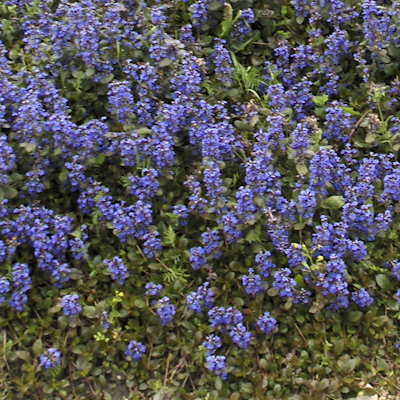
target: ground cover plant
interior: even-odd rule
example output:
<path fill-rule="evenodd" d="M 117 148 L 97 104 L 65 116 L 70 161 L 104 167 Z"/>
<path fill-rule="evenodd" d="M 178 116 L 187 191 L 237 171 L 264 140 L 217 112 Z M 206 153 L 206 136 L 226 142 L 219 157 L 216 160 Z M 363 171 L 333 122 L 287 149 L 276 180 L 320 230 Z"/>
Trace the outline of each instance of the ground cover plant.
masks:
<path fill-rule="evenodd" d="M 5 0 L 0 3 L 1 38 L 0 51 L 0 397 L 10 399 L 328 399 L 353 398 L 359 393 L 400 393 L 400 347 L 398 323 L 400 316 L 400 165 L 397 158 L 400 147 L 399 65 L 400 59 L 400 3 L 396 1 L 310 1 L 197 0 L 141 2 L 130 0 Z"/>

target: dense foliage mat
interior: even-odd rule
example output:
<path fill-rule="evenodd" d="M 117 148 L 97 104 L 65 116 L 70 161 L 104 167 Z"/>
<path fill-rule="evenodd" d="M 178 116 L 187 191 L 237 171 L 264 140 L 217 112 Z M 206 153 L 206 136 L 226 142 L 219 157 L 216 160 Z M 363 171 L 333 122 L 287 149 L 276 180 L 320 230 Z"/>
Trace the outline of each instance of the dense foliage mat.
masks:
<path fill-rule="evenodd" d="M 352 398 L 362 391 L 400 393 L 400 349 L 398 322 L 400 318 L 400 162 L 400 79 L 400 1 L 274 0 L 199 0 L 142 2 L 133 0 L 5 0 L 0 3 L 1 36 L 0 81 L 0 397 L 6 399 L 305 399 Z"/>

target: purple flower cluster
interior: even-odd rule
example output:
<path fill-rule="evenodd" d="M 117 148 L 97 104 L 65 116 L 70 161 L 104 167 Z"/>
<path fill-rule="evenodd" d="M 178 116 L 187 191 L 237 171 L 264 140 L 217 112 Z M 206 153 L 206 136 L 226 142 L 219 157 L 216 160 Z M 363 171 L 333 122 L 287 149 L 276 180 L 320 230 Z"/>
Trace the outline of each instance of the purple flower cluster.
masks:
<path fill-rule="evenodd" d="M 82 307 L 80 303 L 78 302 L 79 298 L 80 297 L 76 294 L 72 294 L 74 295 L 65 295 L 62 299 L 62 305 L 65 316 L 75 316 L 81 313 L 82 311 Z"/>
<path fill-rule="evenodd" d="M 215 295 L 213 291 L 210 287 L 210 282 L 206 282 L 198 288 L 197 292 L 192 292 L 188 295 L 186 300 L 190 310 L 195 311 L 198 313 L 202 313 L 202 306 L 209 308 L 213 307 L 213 298 Z"/>
<path fill-rule="evenodd" d="M 139 361 L 146 352 L 146 348 L 142 343 L 135 340 L 131 340 L 125 352 L 125 354 L 128 358 L 128 356 L 132 357 L 134 361 Z"/>
<path fill-rule="evenodd" d="M 258 265 L 260 269 L 261 273 L 262 276 L 267 277 L 271 275 L 270 271 L 276 269 L 276 265 L 271 261 L 271 254 L 268 250 L 264 252 L 260 252 L 256 255 L 255 260 Z"/>
<path fill-rule="evenodd" d="M 373 304 L 374 300 L 365 288 L 364 288 L 352 293 L 352 298 L 354 302 L 358 305 L 363 308 L 371 306 Z"/>
<path fill-rule="evenodd" d="M 106 330 L 110 328 L 109 315 L 109 313 L 105 311 L 102 311 L 100 316 L 101 322 L 103 326 Z"/>
<path fill-rule="evenodd" d="M 24 305 L 27 303 L 28 299 L 25 293 L 30 290 L 32 284 L 32 280 L 30 276 L 30 270 L 26 264 L 16 263 L 13 267 L 13 273 L 12 271 L 13 281 L 13 286 L 15 290 L 12 295 L 9 302 L 10 306 L 21 312 L 24 310 Z M 3 281 L 3 291 L 8 289 L 6 281 Z"/>
<path fill-rule="evenodd" d="M 252 34 L 252 30 L 250 24 L 255 23 L 255 17 L 254 13 L 252 9 L 248 8 L 249 9 L 242 10 L 240 18 L 236 23 L 232 25 L 232 30 L 230 34 L 231 38 L 236 39 L 243 42 Z"/>
<path fill-rule="evenodd" d="M 214 354 L 216 350 L 222 347 L 221 338 L 218 336 L 214 335 L 210 335 L 206 337 L 206 341 L 204 341 L 202 345 L 207 349 L 207 355 L 209 356 Z"/>
<path fill-rule="evenodd" d="M 224 46 L 228 43 L 223 39 L 219 39 L 215 38 L 216 43 L 214 47 L 214 52 L 212 56 L 212 60 L 215 65 L 215 71 L 216 77 L 220 82 L 229 87 L 233 84 L 232 78 L 234 70 L 233 63 L 228 50 Z"/>
<path fill-rule="evenodd" d="M 16 162 L 16 158 L 13 149 L 8 144 L 8 139 L 6 135 L 1 135 L 0 138 L 0 185 L 5 185 L 9 183 L 9 178 L 7 174 L 8 171 L 12 171 Z"/>
<path fill-rule="evenodd" d="M 207 356 L 208 369 L 212 372 L 217 376 L 221 376 L 222 379 L 225 380 L 227 379 L 226 364 L 226 358 L 225 356 L 221 356 L 209 355 L 211 356 Z"/>
<path fill-rule="evenodd" d="M 265 312 L 264 314 L 259 317 L 257 321 L 257 325 L 261 330 L 261 331 L 267 335 L 271 334 L 276 328 L 277 326 L 277 321 L 273 318 L 269 312 Z"/>
<path fill-rule="evenodd" d="M 233 325 L 237 325 L 243 322 L 243 316 L 241 312 L 231 307 L 227 309 L 223 307 L 214 307 L 208 312 L 209 320 L 210 318 L 211 327 L 221 329 L 221 332 L 226 332 L 226 327 L 229 327 Z"/>
<path fill-rule="evenodd" d="M 40 365 L 44 367 L 45 369 L 49 369 L 54 368 L 61 363 L 61 352 L 58 350 L 54 348 L 49 348 L 47 352 L 47 354 L 42 354 L 40 357 Z"/>
<path fill-rule="evenodd" d="M 176 314 L 176 310 L 175 306 L 169 303 L 170 301 L 169 297 L 163 297 L 163 298 L 159 300 L 159 302 L 161 306 L 157 310 L 158 316 L 159 314 L 160 321 L 163 326 L 165 326 L 171 323 L 172 323 L 173 319 Z"/>
<path fill-rule="evenodd" d="M 223 307 L 214 307 L 208 312 L 209 320 L 210 318 L 211 327 L 218 329 L 222 333 L 227 332 L 228 328 L 232 339 L 233 343 L 237 344 L 240 348 L 246 348 L 249 346 L 252 335 L 243 324 L 243 316 L 241 312 L 231 307 L 227 309 Z"/>
<path fill-rule="evenodd" d="M 249 271 L 249 275 L 246 276 L 246 275 L 242 277 L 243 285 L 245 289 L 247 294 L 254 296 L 264 291 L 265 289 L 263 286 L 260 275 L 254 274 L 254 270 L 253 268 L 249 268 L 248 273 Z"/>
<path fill-rule="evenodd" d="M 202 345 L 207 349 L 207 358 L 206 360 L 208 364 L 208 369 L 212 372 L 214 372 L 216 376 L 221 376 L 224 381 L 227 377 L 226 367 L 225 360 L 226 360 L 225 356 L 216 356 L 215 354 L 216 350 L 222 347 L 221 338 L 215 335 L 208 335 Z"/>
<path fill-rule="evenodd" d="M 148 296 L 158 296 L 160 291 L 162 290 L 162 285 L 153 283 L 154 282 L 149 282 L 151 283 L 147 283 L 145 287 L 146 291 L 145 295 Z"/>
<path fill-rule="evenodd" d="M 241 323 L 239 323 L 231 328 L 230 335 L 232 338 L 233 343 L 237 344 L 239 347 L 244 349 L 248 347 L 250 345 L 250 341 L 252 336 L 251 332 L 247 331 L 247 328 Z"/>
<path fill-rule="evenodd" d="M 188 223 L 187 219 L 190 213 L 189 209 L 184 205 L 180 205 L 180 204 L 172 207 L 172 213 L 178 217 L 179 217 L 180 224 L 181 226 L 185 226 L 189 224 Z"/>
<path fill-rule="evenodd" d="M 149 4 L 127 0 L 43 1 L 7 0 L 5 10 L 14 15 L 11 33 L 18 38 L 22 64 L 16 69 L 12 38 L 2 27 L 5 44 L 0 42 L 0 183 L 0 203 L 0 262 L 6 270 L 0 278 L 0 300 L 21 313 L 28 302 L 27 294 L 37 279 L 31 272 L 40 269 L 59 290 L 70 283 L 73 271 L 84 271 L 96 252 L 102 261 L 114 248 L 131 260 L 140 253 L 140 268 L 162 252 L 169 223 L 173 225 L 177 240 L 165 252 L 165 258 L 192 268 L 193 280 L 208 273 L 208 280 L 186 296 L 188 308 L 200 315 L 207 308 L 211 330 L 229 334 L 233 343 L 245 350 L 253 339 L 242 313 L 220 294 L 235 284 L 250 296 L 258 296 L 271 286 L 283 298 L 301 308 L 322 295 L 331 312 L 348 307 L 351 301 L 364 309 L 374 303 L 373 293 L 349 280 L 349 273 L 359 274 L 362 260 L 377 261 L 373 249 L 396 240 L 400 195 L 400 163 L 396 161 L 400 140 L 400 122 L 398 114 L 400 87 L 395 68 L 399 40 L 399 3 L 364 0 L 353 5 L 343 0 L 293 0 L 297 25 L 275 31 L 277 18 L 293 11 L 286 5 L 279 11 L 251 9 L 240 2 L 190 1 Z M 171 323 L 179 312 L 166 296 L 161 298 L 162 285 L 150 282 L 145 285 L 146 305 L 151 300 L 163 327 Z M 203 345 L 207 350 L 207 369 L 226 379 L 226 357 L 214 354 L 222 345 L 220 336 L 208 335 Z M 113 280 L 123 285 L 130 273 L 122 258 L 104 259 Z M 257 329 L 268 335 L 275 331 L 278 322 L 268 312 L 255 316 Z M 77 294 L 61 298 L 65 316 L 77 316 L 83 311 Z M 39 359 L 46 370 L 60 364 L 61 352 L 51 349 Z M 140 342 L 130 341 L 126 355 L 138 361 L 146 350 Z M 400 262 L 384 254 L 391 276 L 400 281 Z M 111 324 L 106 311 L 99 317 L 106 330 Z M 221 274 L 242 276 L 242 286 Z M 256 251 L 254 268 L 248 268 L 252 250 Z M 300 29 L 305 35 L 301 42 L 292 35 Z M 257 47 L 269 35 L 266 49 Z M 30 248 L 30 258 L 20 257 Z M 176 30 L 175 19 L 182 19 Z"/>
<path fill-rule="evenodd" d="M 6 300 L 5 296 L 4 295 L 10 291 L 10 283 L 5 277 L 1 277 L 0 280 L 0 303 L 4 303 Z"/>
<path fill-rule="evenodd" d="M 116 281 L 122 286 L 126 279 L 129 275 L 127 267 L 124 264 L 122 259 L 116 256 L 111 260 L 104 260 L 103 263 L 108 266 L 109 269 L 111 274 L 112 279 Z"/>
<path fill-rule="evenodd" d="M 122 124 L 129 124 L 133 116 L 134 104 L 134 99 L 131 93 L 130 86 L 129 82 L 125 81 L 120 81 L 116 82 L 109 83 L 109 90 L 108 95 L 111 108 L 110 110 L 115 114 L 118 122 Z"/>
<path fill-rule="evenodd" d="M 294 297 L 297 284 L 295 280 L 289 277 L 293 272 L 288 268 L 283 268 L 275 272 L 274 277 L 273 287 L 277 290 L 280 297 Z"/>
<path fill-rule="evenodd" d="M 317 206 L 317 204 L 316 193 L 312 191 L 309 189 L 305 189 L 300 192 L 298 200 L 299 213 L 302 217 L 306 219 L 310 219 L 314 217 L 314 213 Z"/>

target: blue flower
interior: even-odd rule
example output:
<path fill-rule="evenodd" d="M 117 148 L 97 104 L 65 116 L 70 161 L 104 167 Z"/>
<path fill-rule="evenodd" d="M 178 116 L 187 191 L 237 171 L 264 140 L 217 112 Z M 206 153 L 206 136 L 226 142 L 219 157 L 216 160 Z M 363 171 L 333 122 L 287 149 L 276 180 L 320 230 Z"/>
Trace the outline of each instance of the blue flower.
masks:
<path fill-rule="evenodd" d="M 40 363 L 45 369 L 49 369 L 54 368 L 61 363 L 61 352 L 58 350 L 54 348 L 50 348 L 49 350 L 48 348 L 47 354 L 42 354 L 40 357 Z"/>
<path fill-rule="evenodd" d="M 209 308 L 213 306 L 213 301 L 214 293 L 211 288 L 209 288 L 210 283 L 206 281 L 206 283 L 198 288 L 197 292 L 191 292 L 187 297 L 187 302 L 189 309 L 198 313 L 201 313 L 202 309 L 202 305 Z"/>
<path fill-rule="evenodd" d="M 256 255 L 255 260 L 259 267 L 261 271 L 261 275 L 265 277 L 271 276 L 270 275 L 270 270 L 272 270 L 276 269 L 276 265 L 271 261 L 271 254 L 268 250 L 264 252 L 260 252 Z"/>
<path fill-rule="evenodd" d="M 102 311 L 100 317 L 102 323 L 104 328 L 107 329 L 111 328 L 110 327 L 109 317 L 109 313 L 106 311 Z"/>
<path fill-rule="evenodd" d="M 176 309 L 174 305 L 169 304 L 170 299 L 168 298 L 170 297 L 163 297 L 163 298 L 159 300 L 161 307 L 157 309 L 157 312 L 160 318 L 160 321 L 163 326 L 165 326 L 172 322 L 174 317 L 176 314 Z"/>
<path fill-rule="evenodd" d="M 294 297 L 295 291 L 295 287 L 297 286 L 297 282 L 293 279 L 288 277 L 293 273 L 287 268 L 283 268 L 275 272 L 274 278 L 273 287 L 277 290 L 280 297 L 284 297 L 286 296 L 290 297 Z"/>
<path fill-rule="evenodd" d="M 246 327 L 241 323 L 240 323 L 231 328 L 230 334 L 234 343 L 238 345 L 239 347 L 244 349 L 248 347 L 252 336 L 251 332 L 247 331 Z"/>
<path fill-rule="evenodd" d="M 221 356 L 209 355 L 211 356 L 207 356 L 206 360 L 208 364 L 208 369 L 212 372 L 214 372 L 216 376 L 221 376 L 224 381 L 227 377 L 227 373 L 225 372 L 226 368 L 226 358 L 225 356 Z"/>
<path fill-rule="evenodd" d="M 152 282 L 148 283 L 147 283 L 145 287 L 146 291 L 145 295 L 148 296 L 158 296 L 160 291 L 162 290 L 162 285 L 160 284 L 156 284 Z"/>
<path fill-rule="evenodd" d="M 365 288 L 364 288 L 352 293 L 352 298 L 354 302 L 358 305 L 363 308 L 372 305 L 374 301 L 373 299 Z"/>
<path fill-rule="evenodd" d="M 268 335 L 274 331 L 277 325 L 277 321 L 273 318 L 269 312 L 265 312 L 264 314 L 259 317 L 257 321 L 257 325 L 261 330 L 264 333 Z"/>
<path fill-rule="evenodd" d="M 218 336 L 213 334 L 206 337 L 206 342 L 205 340 L 202 344 L 207 350 L 207 355 L 209 356 L 214 354 L 216 350 L 222 347 L 221 338 Z"/>
<path fill-rule="evenodd" d="M 125 279 L 129 276 L 127 267 L 124 264 L 122 259 L 116 256 L 111 260 L 104 260 L 103 263 L 108 266 L 111 274 L 112 279 L 117 281 L 121 286 L 125 281 Z"/>
<path fill-rule="evenodd" d="M 74 295 L 65 295 L 62 299 L 62 305 L 64 312 L 65 316 L 73 316 L 77 315 L 82 312 L 82 307 L 78 301 L 80 297 L 76 294 L 72 294 Z"/>
<path fill-rule="evenodd" d="M 0 303 L 2 303 L 5 301 L 5 297 L 4 294 L 8 293 L 10 290 L 10 283 L 5 277 L 1 277 L 0 280 Z"/>
<path fill-rule="evenodd" d="M 130 356 L 132 357 L 134 361 L 139 361 L 142 357 L 145 352 L 146 354 L 146 348 L 142 343 L 135 340 L 131 340 L 125 353 L 126 356 Z"/>
<path fill-rule="evenodd" d="M 20 263 L 16 263 L 13 267 L 13 285 L 20 293 L 24 293 L 26 292 L 31 288 L 32 280 L 30 277 L 30 272 L 29 267 L 25 264 Z"/>
<path fill-rule="evenodd" d="M 246 276 L 246 275 L 242 277 L 243 285 L 245 289 L 247 294 L 254 296 L 255 296 L 265 290 L 265 289 L 262 284 L 261 278 L 258 274 L 254 274 L 254 269 L 250 267 L 248 271 L 250 275 Z"/>

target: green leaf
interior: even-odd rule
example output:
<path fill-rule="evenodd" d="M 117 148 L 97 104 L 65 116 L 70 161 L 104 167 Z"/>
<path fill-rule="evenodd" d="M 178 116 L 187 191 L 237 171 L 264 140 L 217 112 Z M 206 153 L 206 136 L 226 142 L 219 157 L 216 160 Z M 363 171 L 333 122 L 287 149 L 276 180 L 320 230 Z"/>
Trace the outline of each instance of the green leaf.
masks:
<path fill-rule="evenodd" d="M 377 362 L 378 371 L 386 371 L 386 372 L 390 371 L 390 368 L 387 362 L 383 359 L 378 359 Z"/>
<path fill-rule="evenodd" d="M 345 343 L 343 339 L 339 339 L 335 341 L 333 349 L 333 353 L 335 356 L 339 356 L 343 351 L 345 346 Z"/>
<path fill-rule="evenodd" d="M 146 137 L 146 136 L 151 134 L 154 132 L 149 128 L 145 127 L 141 127 L 143 128 L 140 128 L 135 131 L 139 136 Z"/>
<path fill-rule="evenodd" d="M 32 347 L 32 350 L 35 356 L 38 357 L 42 352 L 42 350 L 43 344 L 41 339 L 37 339 L 34 343 Z"/>
<path fill-rule="evenodd" d="M 353 311 L 349 313 L 348 317 L 348 321 L 355 322 L 359 322 L 361 319 L 363 315 L 364 314 L 360 311 Z"/>
<path fill-rule="evenodd" d="M 104 153 L 99 153 L 101 154 L 97 157 L 96 162 L 96 166 L 99 166 L 103 164 L 106 158 L 106 157 Z"/>
<path fill-rule="evenodd" d="M 16 351 L 16 353 L 15 353 L 18 358 L 27 362 L 30 360 L 30 356 L 28 352 L 26 351 Z"/>
<path fill-rule="evenodd" d="M 113 400 L 113 398 L 110 393 L 109 393 L 105 391 L 103 391 L 104 399 L 105 400 Z"/>
<path fill-rule="evenodd" d="M 270 287 L 272 288 L 269 288 L 267 292 L 268 296 L 273 297 L 277 296 L 278 294 L 277 288 L 276 290 L 274 287 Z"/>
<path fill-rule="evenodd" d="M 383 315 L 376 317 L 372 322 L 372 326 L 378 328 L 382 327 L 389 319 L 390 318 L 384 315 Z"/>
<path fill-rule="evenodd" d="M 299 222 L 295 224 L 293 228 L 296 230 L 301 230 L 305 228 L 305 224 L 303 222 Z"/>
<path fill-rule="evenodd" d="M 58 176 L 58 177 L 61 182 L 65 182 L 68 177 L 69 173 L 69 170 L 67 169 L 62 169 L 61 173 Z"/>
<path fill-rule="evenodd" d="M 317 382 L 315 386 L 315 390 L 318 392 L 322 392 L 327 388 L 328 388 L 330 383 L 329 379 L 325 378 L 320 381 Z"/>
<path fill-rule="evenodd" d="M 365 138 L 365 142 L 368 144 L 371 144 L 375 142 L 377 135 L 377 134 L 372 132 L 368 132 Z"/>
<path fill-rule="evenodd" d="M 140 299 L 136 299 L 134 302 L 134 305 L 139 308 L 145 308 L 146 306 L 146 302 L 144 300 Z"/>
<path fill-rule="evenodd" d="M 354 359 L 349 359 L 347 360 L 339 360 L 338 362 L 338 366 L 343 373 L 347 375 L 350 375 L 354 370 L 356 366 L 356 360 Z"/>
<path fill-rule="evenodd" d="M 343 196 L 330 196 L 323 201 L 321 205 L 322 208 L 332 210 L 336 209 L 340 209 L 345 203 Z"/>
<path fill-rule="evenodd" d="M 299 174 L 304 176 L 305 175 L 308 173 L 308 169 L 306 165 L 302 164 L 296 164 L 296 169 Z"/>
<path fill-rule="evenodd" d="M 246 240 L 250 243 L 254 242 L 257 243 L 262 243 L 262 241 L 258 233 L 255 229 L 251 229 L 246 236 Z"/>
<path fill-rule="evenodd" d="M 95 69 L 93 68 L 88 68 L 85 72 L 85 76 L 89 78 L 95 73 Z"/>
<path fill-rule="evenodd" d="M 242 131 L 253 131 L 253 127 L 252 127 L 248 124 L 240 120 L 236 120 L 234 123 L 235 127 Z"/>
<path fill-rule="evenodd" d="M 105 84 L 109 83 L 113 80 L 114 76 L 111 72 L 110 74 L 107 75 L 100 80 L 100 83 Z"/>
<path fill-rule="evenodd" d="M 362 114 L 354 110 L 353 108 L 349 107 L 340 106 L 337 108 L 339 108 L 346 112 L 347 113 L 351 114 L 353 116 L 357 117 L 361 117 L 362 115 Z"/>
<path fill-rule="evenodd" d="M 87 358 L 83 356 L 79 356 L 77 361 L 76 364 L 77 368 L 82 371 L 90 367 L 90 363 Z"/>
<path fill-rule="evenodd" d="M 329 100 L 329 96 L 325 94 L 324 95 L 318 96 L 314 96 L 312 100 L 317 107 L 321 107 Z"/>
<path fill-rule="evenodd" d="M 208 5 L 208 10 L 212 12 L 220 10 L 223 6 L 222 2 L 214 0 L 209 4 Z"/>
<path fill-rule="evenodd" d="M 83 309 L 83 314 L 85 317 L 92 318 L 96 318 L 97 316 L 97 314 L 96 307 L 92 306 L 84 306 Z"/>
<path fill-rule="evenodd" d="M 231 5 L 227 3 L 224 3 L 225 8 L 224 13 L 224 19 L 221 23 L 221 27 L 222 29 L 220 36 L 222 38 L 228 35 L 230 31 L 232 24 L 233 14 L 233 10 Z"/>
<path fill-rule="evenodd" d="M 386 291 L 390 291 L 392 289 L 392 285 L 387 275 L 385 274 L 378 274 L 376 277 L 376 281 L 380 288 Z"/>
<path fill-rule="evenodd" d="M 215 380 L 215 387 L 217 391 L 220 391 L 222 388 L 222 380 L 218 375 Z"/>
<path fill-rule="evenodd" d="M 301 274 L 297 274 L 294 279 L 296 281 L 297 285 L 298 288 L 302 288 L 305 287 L 305 282 L 304 278 Z"/>
<path fill-rule="evenodd" d="M 399 311 L 400 307 L 400 305 L 398 301 L 394 299 L 389 299 L 386 305 L 389 310 L 394 311 Z"/>
<path fill-rule="evenodd" d="M 85 72 L 77 69 L 73 71 L 72 72 L 72 76 L 76 78 L 81 80 L 85 78 Z"/>
<path fill-rule="evenodd" d="M 8 199 L 12 199 L 16 197 L 18 195 L 18 191 L 16 189 L 9 186 L 3 186 L 4 196 L 4 197 Z"/>
<path fill-rule="evenodd" d="M 159 64 L 158 64 L 160 68 L 166 67 L 170 65 L 172 62 L 173 61 L 169 58 L 167 57 L 162 60 L 161 60 Z"/>
<path fill-rule="evenodd" d="M 241 392 L 242 392 L 250 394 L 254 392 L 254 388 L 253 384 L 249 382 L 246 382 L 241 384 Z"/>

